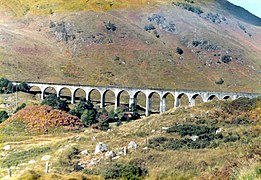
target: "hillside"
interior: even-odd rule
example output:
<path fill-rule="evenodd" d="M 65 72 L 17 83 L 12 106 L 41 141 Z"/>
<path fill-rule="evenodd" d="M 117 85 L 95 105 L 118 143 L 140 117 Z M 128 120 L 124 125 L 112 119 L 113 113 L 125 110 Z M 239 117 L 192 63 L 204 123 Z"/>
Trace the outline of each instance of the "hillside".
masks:
<path fill-rule="evenodd" d="M 251 100 L 243 98 L 233 101 L 205 103 L 191 108 L 178 108 L 159 115 L 155 115 L 118 126 L 114 126 L 108 131 L 103 131 L 87 128 L 80 132 L 50 132 L 44 135 L 36 135 L 26 134 L 23 130 L 17 131 L 15 127 L 19 129 L 19 125 L 13 124 L 13 129 L 9 128 L 9 132 L 0 143 L 0 178 L 7 179 L 7 168 L 11 167 L 13 179 L 66 179 L 70 178 L 79 179 L 98 179 L 122 177 L 152 179 L 257 179 L 261 178 L 260 169 L 260 131 L 261 103 L 260 98 Z M 100 147 L 107 149 L 102 153 L 95 152 L 97 144 L 106 144 Z M 50 174 L 44 174 L 46 160 L 50 163 Z M 129 146 L 125 157 L 123 153 L 123 146 Z M 5 125 L 0 127 L 0 136 L 4 131 Z M 13 121 L 17 115 L 12 117 Z"/>
<path fill-rule="evenodd" d="M 236 6 L 229 5 L 224 1 L 185 1 L 181 0 L 169 1 L 152 0 L 140 1 L 107 1 L 103 0 L 75 1 L 68 2 L 62 0 L 32 1 L 2 0 L 0 6 L 0 61 L 1 65 L 0 75 L 12 80 L 79 84 L 127 86 L 136 87 L 171 88 L 214 90 L 219 91 L 232 91 L 261 92 L 260 86 L 261 48 L 261 38 L 260 19 Z M 225 82 L 222 84 L 217 84 L 221 77 Z M 238 17 L 241 12 L 244 12 L 244 19 Z"/>

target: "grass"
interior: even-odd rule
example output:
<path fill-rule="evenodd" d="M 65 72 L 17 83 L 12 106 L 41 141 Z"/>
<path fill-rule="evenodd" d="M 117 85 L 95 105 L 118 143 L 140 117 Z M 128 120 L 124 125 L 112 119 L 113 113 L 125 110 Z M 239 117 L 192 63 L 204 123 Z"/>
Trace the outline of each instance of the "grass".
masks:
<path fill-rule="evenodd" d="M 217 179 L 226 179 L 230 178 L 241 179 L 250 178 L 254 179 L 260 177 L 260 158 L 259 154 L 260 138 L 260 115 L 260 103 L 252 104 L 253 109 L 248 107 L 244 110 L 239 112 L 250 119 L 245 124 L 240 121 L 234 121 L 238 112 L 237 100 L 231 103 L 218 101 L 203 104 L 190 108 L 183 107 L 173 110 L 173 109 L 161 115 L 153 115 L 147 118 L 123 124 L 122 126 L 112 126 L 111 130 L 107 132 L 89 129 L 78 133 L 70 132 L 58 133 L 46 135 L 33 135 L 28 139 L 12 141 L 11 139 L 0 143 L 0 147 L 8 144 L 12 144 L 12 149 L 0 162 L 5 170 L 7 164 L 16 165 L 20 170 L 13 169 L 14 177 L 18 178 L 22 178 L 38 176 L 44 179 L 54 179 L 58 177 L 62 179 L 73 172 L 78 179 L 85 177 L 91 177 L 95 179 L 102 179 L 101 172 L 108 172 L 104 171 L 108 166 L 113 168 L 115 163 L 126 164 L 130 164 L 147 169 L 149 174 L 144 179 L 189 179 L 193 178 L 200 179 L 208 178 Z M 159 137 L 163 137 L 166 139 L 180 139 L 190 137 L 187 132 L 181 137 L 182 126 L 175 126 L 178 124 L 191 124 L 194 129 L 199 135 L 207 132 L 212 132 L 212 127 L 219 127 L 223 130 L 221 133 L 224 137 L 219 145 L 215 147 L 209 147 L 196 149 L 192 148 L 170 149 L 164 147 L 160 149 L 154 148 L 142 149 L 148 146 L 147 140 Z M 97 142 L 103 142 L 107 144 L 110 150 L 118 151 L 115 149 L 126 145 L 133 140 L 139 144 L 138 150 L 129 150 L 128 155 L 112 162 L 108 160 L 104 159 L 97 165 L 82 171 L 76 167 L 79 162 L 88 164 L 93 159 L 100 159 L 102 155 L 94 155 L 93 153 Z M 49 175 L 44 174 L 44 162 L 40 161 L 41 157 L 46 154 L 51 155 L 51 171 Z M 231 141 L 226 141 L 225 137 L 236 135 L 241 138 Z M 226 112 L 224 106 L 230 107 L 230 105 L 236 106 L 233 112 Z M 27 163 L 30 159 L 35 159 L 37 165 L 31 165 Z M 86 149 L 90 155 L 81 155 L 80 152 Z M 169 133 L 162 129 L 162 127 L 171 127 Z M 6 176 L 5 172 L 0 172 L 0 177 Z M 26 166 L 28 171 L 20 173 Z M 242 100 L 246 104 L 250 104 L 246 101 Z M 198 125 L 203 129 L 197 129 Z M 132 169 L 129 165 L 125 167 Z"/>

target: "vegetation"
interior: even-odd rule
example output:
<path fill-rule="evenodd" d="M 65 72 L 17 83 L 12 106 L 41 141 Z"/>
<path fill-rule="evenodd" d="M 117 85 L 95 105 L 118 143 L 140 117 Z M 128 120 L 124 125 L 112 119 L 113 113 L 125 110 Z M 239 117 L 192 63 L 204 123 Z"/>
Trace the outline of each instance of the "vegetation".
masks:
<path fill-rule="evenodd" d="M 143 177 L 147 174 L 147 169 L 142 168 L 138 166 L 130 164 L 118 163 L 114 163 L 105 169 L 102 174 L 105 179 L 116 179 L 120 178 L 127 179 L 137 180 L 142 178 Z"/>
<path fill-rule="evenodd" d="M 172 3 L 175 5 L 181 7 L 186 10 L 197 14 L 199 15 L 203 13 L 203 11 L 198 7 L 196 7 L 190 4 L 177 2 L 178 3 L 174 2 Z"/>
<path fill-rule="evenodd" d="M 59 98 L 54 94 L 51 94 L 49 95 L 43 100 L 41 104 L 44 105 L 50 106 L 56 109 L 57 109 L 61 110 L 66 111 L 68 112 L 70 109 L 68 105 L 68 102 L 64 100 L 62 100 Z"/>
<path fill-rule="evenodd" d="M 8 119 L 9 116 L 7 112 L 5 111 L 0 111 L 0 123 L 1 123 L 7 119 Z"/>

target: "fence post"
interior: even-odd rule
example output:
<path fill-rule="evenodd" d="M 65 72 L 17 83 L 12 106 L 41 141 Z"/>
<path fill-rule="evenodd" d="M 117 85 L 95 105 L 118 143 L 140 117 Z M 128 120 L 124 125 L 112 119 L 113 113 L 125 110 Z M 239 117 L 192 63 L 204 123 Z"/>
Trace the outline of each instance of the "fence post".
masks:
<path fill-rule="evenodd" d="M 46 162 L 45 171 L 47 173 L 49 173 L 49 162 Z"/>
<path fill-rule="evenodd" d="M 11 168 L 8 168 L 8 173 L 9 177 L 13 177 L 12 176 Z"/>

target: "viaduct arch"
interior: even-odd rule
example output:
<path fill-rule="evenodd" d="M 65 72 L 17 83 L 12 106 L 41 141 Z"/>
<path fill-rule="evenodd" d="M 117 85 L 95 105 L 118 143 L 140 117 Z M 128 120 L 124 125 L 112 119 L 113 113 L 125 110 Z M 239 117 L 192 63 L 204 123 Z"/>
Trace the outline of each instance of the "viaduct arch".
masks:
<path fill-rule="evenodd" d="M 150 115 L 151 102 L 151 98 L 153 94 L 157 94 L 160 98 L 159 107 L 160 114 L 161 113 L 166 111 L 166 98 L 169 94 L 174 97 L 174 102 L 173 107 L 175 108 L 180 106 L 180 101 L 182 96 L 186 95 L 188 98 L 189 106 L 196 106 L 196 98 L 199 97 L 204 102 L 208 102 L 212 100 L 216 97 L 219 100 L 229 99 L 233 100 L 237 99 L 241 97 L 245 97 L 252 98 L 260 96 L 261 94 L 247 93 L 241 92 L 243 93 L 233 92 L 217 92 L 197 90 L 162 89 L 153 89 L 122 87 L 106 87 L 98 86 L 78 85 L 62 84 L 48 83 L 44 83 L 28 82 L 29 87 L 38 87 L 41 93 L 41 99 L 43 100 L 45 96 L 45 92 L 47 88 L 53 88 L 56 92 L 57 97 L 60 97 L 60 94 L 63 89 L 69 89 L 71 96 L 71 103 L 74 104 L 75 100 L 76 93 L 80 88 L 85 94 L 87 100 L 90 100 L 90 95 L 93 90 L 97 90 L 100 94 L 100 107 L 104 109 L 105 103 L 105 97 L 107 92 L 110 91 L 114 93 L 114 102 L 115 110 L 120 104 L 120 97 L 123 92 L 127 92 L 129 96 L 129 106 L 133 103 L 137 103 L 137 97 L 138 93 L 142 92 L 146 97 L 145 104 L 146 104 L 145 111 L 145 115 L 148 116 Z M 13 82 L 13 84 L 18 84 L 21 82 Z"/>

